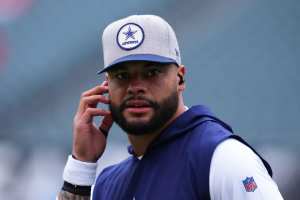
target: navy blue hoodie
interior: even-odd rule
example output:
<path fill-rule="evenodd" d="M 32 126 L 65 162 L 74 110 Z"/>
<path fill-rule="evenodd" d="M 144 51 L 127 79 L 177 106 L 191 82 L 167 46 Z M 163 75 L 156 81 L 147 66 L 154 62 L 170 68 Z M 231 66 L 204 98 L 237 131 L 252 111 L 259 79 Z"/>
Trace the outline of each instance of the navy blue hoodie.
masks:
<path fill-rule="evenodd" d="M 232 128 L 217 118 L 205 106 L 193 106 L 172 122 L 148 148 L 142 159 L 138 159 L 134 154 L 130 146 L 129 151 L 132 155 L 121 163 L 109 167 L 103 170 L 96 180 L 93 196 L 93 200 L 142 200 L 195 200 L 210 200 L 209 189 L 209 177 L 210 165 L 213 153 L 217 145 L 227 138 L 234 138 L 251 147 L 239 137 L 232 134 Z M 271 167 L 261 158 L 269 172 L 272 175 Z"/>

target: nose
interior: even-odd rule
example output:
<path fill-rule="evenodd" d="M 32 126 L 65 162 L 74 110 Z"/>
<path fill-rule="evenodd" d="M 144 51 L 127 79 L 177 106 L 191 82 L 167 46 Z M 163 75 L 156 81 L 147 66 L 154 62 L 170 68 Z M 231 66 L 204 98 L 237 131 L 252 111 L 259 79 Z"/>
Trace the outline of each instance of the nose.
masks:
<path fill-rule="evenodd" d="M 133 95 L 144 94 L 146 91 L 146 85 L 145 81 L 143 81 L 142 77 L 138 76 L 133 76 L 135 77 L 132 77 L 129 83 L 127 91 L 128 93 Z"/>

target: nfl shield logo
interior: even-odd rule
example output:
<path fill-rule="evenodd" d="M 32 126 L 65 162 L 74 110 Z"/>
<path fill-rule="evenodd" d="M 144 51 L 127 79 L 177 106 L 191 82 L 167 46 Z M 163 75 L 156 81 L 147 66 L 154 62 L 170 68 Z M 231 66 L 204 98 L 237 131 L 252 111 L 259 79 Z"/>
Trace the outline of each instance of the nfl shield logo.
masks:
<path fill-rule="evenodd" d="M 257 184 L 255 182 L 253 177 L 247 177 L 245 178 L 247 179 L 243 180 L 243 184 L 246 190 L 246 192 L 254 192 L 257 187 Z"/>

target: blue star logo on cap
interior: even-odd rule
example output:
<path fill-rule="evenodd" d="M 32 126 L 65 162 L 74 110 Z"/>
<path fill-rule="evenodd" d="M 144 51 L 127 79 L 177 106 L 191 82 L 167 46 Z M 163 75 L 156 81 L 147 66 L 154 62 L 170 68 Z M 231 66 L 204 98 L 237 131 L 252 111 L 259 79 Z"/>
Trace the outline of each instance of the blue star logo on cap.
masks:
<path fill-rule="evenodd" d="M 143 43 L 144 39 L 144 31 L 140 25 L 133 23 L 127 23 L 120 28 L 117 34 L 116 40 L 118 45 L 121 49 L 129 51 L 137 48 Z"/>
<path fill-rule="evenodd" d="M 126 37 L 126 41 L 127 40 L 130 38 L 134 39 L 135 40 L 134 34 L 138 31 L 136 30 L 137 31 L 132 31 L 130 25 L 128 27 L 128 31 L 127 32 L 123 32 L 123 33 Z"/>

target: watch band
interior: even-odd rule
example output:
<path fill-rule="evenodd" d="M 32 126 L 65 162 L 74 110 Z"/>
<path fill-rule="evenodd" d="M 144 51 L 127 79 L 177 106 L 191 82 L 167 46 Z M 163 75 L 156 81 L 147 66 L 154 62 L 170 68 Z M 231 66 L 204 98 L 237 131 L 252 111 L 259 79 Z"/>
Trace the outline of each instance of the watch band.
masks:
<path fill-rule="evenodd" d="M 84 186 L 74 185 L 65 181 L 64 181 L 63 185 L 62 190 L 69 192 L 73 194 L 75 194 L 83 196 L 90 196 L 91 192 L 91 186 Z"/>

